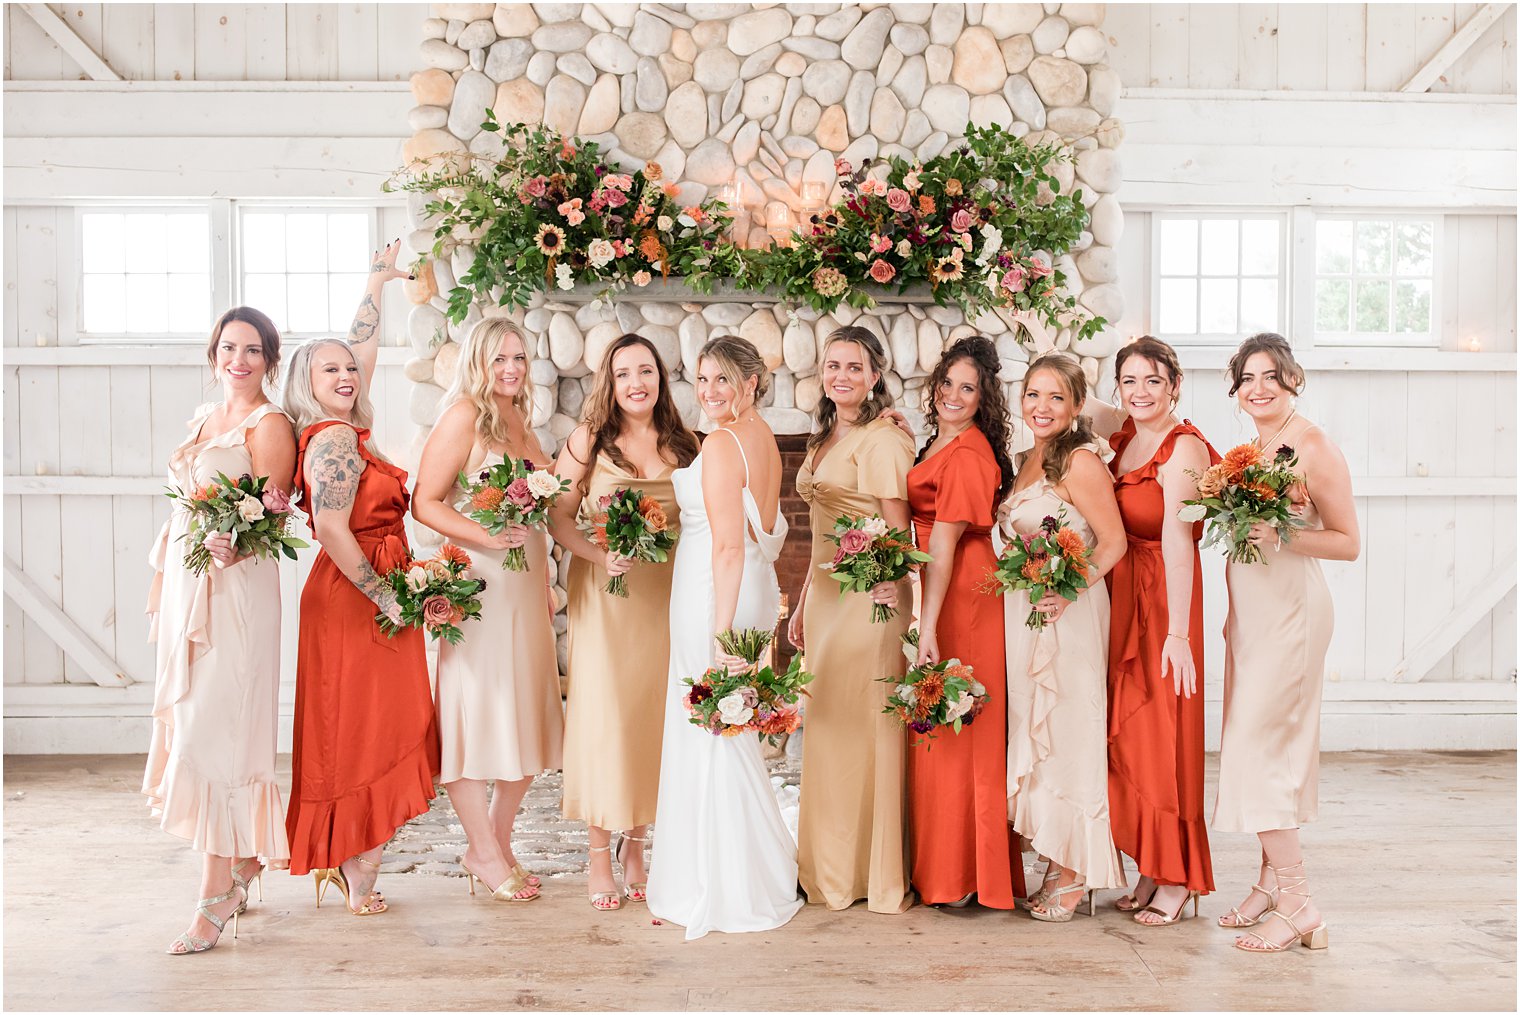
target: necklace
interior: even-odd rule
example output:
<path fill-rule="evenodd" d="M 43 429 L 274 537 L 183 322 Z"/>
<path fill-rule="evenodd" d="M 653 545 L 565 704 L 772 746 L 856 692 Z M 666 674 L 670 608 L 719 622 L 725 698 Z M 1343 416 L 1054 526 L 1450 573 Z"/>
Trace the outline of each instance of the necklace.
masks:
<path fill-rule="evenodd" d="M 1256 440 L 1258 447 L 1265 448 L 1275 444 L 1296 417 L 1296 407 L 1280 429 L 1269 440 L 1264 443 L 1260 441 L 1259 436 Z"/>

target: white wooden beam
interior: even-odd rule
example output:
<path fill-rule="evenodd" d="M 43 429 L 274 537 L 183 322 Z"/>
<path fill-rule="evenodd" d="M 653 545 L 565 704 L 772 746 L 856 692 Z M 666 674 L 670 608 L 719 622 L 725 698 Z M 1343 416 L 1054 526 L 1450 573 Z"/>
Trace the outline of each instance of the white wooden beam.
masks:
<path fill-rule="evenodd" d="M 95 81 L 120 81 L 120 76 L 56 14 L 43 3 L 22 3 L 18 4 L 59 46 L 69 56 Z"/>
<path fill-rule="evenodd" d="M 1481 618 L 1489 614 L 1504 597 L 1517 586 L 1517 566 L 1514 559 L 1501 564 L 1445 617 L 1435 627 L 1432 633 L 1407 652 L 1405 658 L 1394 667 L 1392 679 L 1398 682 L 1420 681 L 1447 653 L 1453 649 Z"/>
<path fill-rule="evenodd" d="M 21 607 L 24 613 L 98 684 L 104 686 L 122 687 L 134 683 L 122 667 L 85 632 L 17 565 L 7 556 L 4 561 L 4 593 Z"/>
<path fill-rule="evenodd" d="M 1513 4 L 1509 3 L 1488 3 L 1479 8 L 1467 22 L 1418 69 L 1399 90 L 1404 93 L 1424 93 L 1482 37 L 1486 32 Z"/>

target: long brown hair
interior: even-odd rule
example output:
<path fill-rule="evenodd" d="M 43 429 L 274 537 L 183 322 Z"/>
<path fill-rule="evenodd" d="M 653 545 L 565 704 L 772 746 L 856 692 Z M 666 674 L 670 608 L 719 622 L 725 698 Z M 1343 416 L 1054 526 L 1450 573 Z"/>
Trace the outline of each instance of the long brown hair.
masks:
<path fill-rule="evenodd" d="M 860 407 L 854 425 L 860 427 L 874 420 L 886 409 L 892 407 L 893 399 L 885 381 L 886 359 L 884 350 L 877 336 L 867 329 L 855 326 L 845 326 L 837 329 L 828 336 L 823 350 L 826 357 L 828 348 L 839 341 L 857 344 L 864 352 L 870 367 L 879 377 Z M 816 430 L 809 436 L 807 447 L 811 450 L 826 441 L 834 429 L 837 418 L 837 407 L 825 390 L 814 412 Z"/>
<path fill-rule="evenodd" d="M 1278 385 L 1293 396 L 1301 394 L 1305 381 L 1304 370 L 1294 357 L 1290 343 L 1280 334 L 1263 332 L 1252 336 L 1244 340 L 1228 362 L 1227 375 L 1232 383 L 1228 393 L 1233 397 L 1242 385 L 1246 361 L 1255 353 L 1262 353 L 1270 359 L 1276 372 Z"/>
<path fill-rule="evenodd" d="M 1078 361 L 1063 353 L 1048 353 L 1030 364 L 1020 389 L 1022 394 L 1026 390 L 1030 379 L 1038 370 L 1053 374 L 1061 383 L 1074 409 L 1078 412 L 1071 426 L 1048 442 L 1045 447 L 1042 462 L 1044 476 L 1051 484 L 1059 484 L 1066 476 L 1073 453 L 1079 448 L 1094 441 L 1095 437 L 1090 417 L 1079 414 L 1088 394 L 1087 380 Z"/>
<path fill-rule="evenodd" d="M 281 341 L 277 328 L 271 319 L 261 311 L 251 307 L 239 306 L 228 310 L 218 318 L 210 334 L 206 350 L 207 361 L 214 373 L 216 366 L 216 350 L 226 325 L 235 322 L 245 323 L 253 327 L 259 337 L 265 369 L 264 382 L 272 386 L 278 378 L 281 355 L 280 349 Z"/>
<path fill-rule="evenodd" d="M 938 388 L 946 380 L 950 366 L 961 359 L 970 362 L 978 372 L 979 406 L 973 422 L 988 440 L 1000 472 L 1000 482 L 991 506 L 994 510 L 1007 495 L 1013 484 L 1016 471 L 1009 455 L 1010 435 L 1010 415 L 1004 391 L 998 380 L 999 362 L 994 343 L 985 336 L 973 335 L 960 338 L 944 353 L 924 386 L 923 407 L 931 436 L 917 457 L 920 462 L 926 450 L 939 436 L 939 425 L 936 395 Z"/>
<path fill-rule="evenodd" d="M 612 364 L 619 351 L 634 346 L 644 347 L 652 355 L 658 375 L 659 389 L 653 412 L 653 422 L 657 435 L 657 446 L 663 457 L 667 452 L 675 458 L 679 467 L 687 467 L 700 452 L 700 444 L 694 433 L 685 426 L 671 394 L 667 371 L 657 349 L 649 339 L 635 333 L 626 333 L 608 347 L 597 370 L 581 421 L 588 429 L 591 439 L 590 453 L 579 487 L 582 496 L 588 494 L 591 470 L 598 455 L 603 454 L 622 469 L 631 473 L 636 471 L 617 444 L 624 427 L 623 413 L 616 400 Z"/>

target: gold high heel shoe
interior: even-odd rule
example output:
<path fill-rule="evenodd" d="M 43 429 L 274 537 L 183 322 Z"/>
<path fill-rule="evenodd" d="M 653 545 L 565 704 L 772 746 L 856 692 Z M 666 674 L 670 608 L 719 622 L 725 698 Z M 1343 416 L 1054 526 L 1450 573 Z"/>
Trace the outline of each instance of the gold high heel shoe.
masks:
<path fill-rule="evenodd" d="M 1193 918 L 1198 916 L 1199 892 L 1195 891 L 1189 891 L 1183 899 L 1174 913 L 1168 913 L 1153 904 L 1146 905 L 1138 911 L 1132 919 L 1141 926 L 1155 927 L 1175 924 L 1184 918 L 1184 913 L 1190 900 L 1193 906 Z M 1161 917 L 1161 921 L 1151 922 L 1138 920 L 1139 913 L 1151 913 Z M 1153 901 L 1155 893 L 1151 894 Z"/>
<path fill-rule="evenodd" d="M 265 868 L 259 861 L 257 857 L 251 857 L 243 860 L 231 869 L 231 876 L 234 883 L 243 892 L 243 898 L 238 907 L 238 914 L 246 912 L 250 898 L 250 884 L 257 882 L 258 886 L 259 901 L 263 903 L 262 886 L 262 875 Z M 244 877 L 241 872 L 250 863 L 258 864 L 258 870 L 250 877 Z"/>
<path fill-rule="evenodd" d="M 489 891 L 493 900 L 503 902 L 521 902 L 532 901 L 540 897 L 536 889 L 532 895 L 522 896 L 518 894 L 531 887 L 525 879 L 514 869 L 501 884 L 492 890 L 488 882 L 476 875 L 461 861 L 461 866 L 467 877 L 467 883 L 471 896 L 475 895 L 474 883 L 477 881 Z"/>
<path fill-rule="evenodd" d="M 512 872 L 522 878 L 528 886 L 537 888 L 541 886 L 542 882 L 538 876 L 533 874 L 524 866 L 520 862 L 513 866 Z"/>
<path fill-rule="evenodd" d="M 1050 893 L 1059 881 L 1060 871 L 1059 865 L 1047 858 L 1047 867 L 1042 877 L 1041 886 L 1037 891 L 1025 898 L 1015 901 L 1018 907 L 1033 912 L 1033 908 L 1044 903 L 1049 897 Z"/>
<path fill-rule="evenodd" d="M 1087 888 L 1083 880 L 1063 887 L 1057 887 L 1047 895 L 1040 904 L 1040 908 L 1030 908 L 1029 913 L 1035 919 L 1043 922 L 1060 923 L 1070 922 L 1081 904 L 1081 897 L 1071 909 L 1067 909 L 1059 902 L 1062 897 L 1074 892 L 1085 893 L 1089 916 L 1095 915 L 1094 902 L 1094 890 Z"/>
<path fill-rule="evenodd" d="M 1295 942 L 1311 950 L 1328 949 L 1328 928 L 1322 916 L 1318 924 L 1307 929 L 1301 929 L 1294 919 L 1310 904 L 1311 893 L 1306 890 L 1308 881 L 1302 861 L 1284 868 L 1270 868 L 1278 881 L 1279 897 L 1278 906 L 1262 915 L 1262 923 L 1270 916 L 1285 922 L 1294 935 L 1285 942 L 1279 943 L 1268 940 L 1258 932 L 1251 931 L 1235 940 L 1234 947 L 1246 952 L 1283 952 L 1289 950 Z M 1281 909 L 1282 897 L 1290 895 L 1303 899 L 1302 903 L 1289 914 L 1285 914 Z M 1255 946 L 1241 943 L 1253 939 L 1260 944 Z M 1301 871 L 1296 875 L 1286 873 L 1294 870 Z"/>
<path fill-rule="evenodd" d="M 1217 920 L 1218 926 L 1228 929 L 1242 929 L 1255 926 L 1265 919 L 1267 914 L 1277 908 L 1279 888 L 1268 889 L 1259 884 L 1251 886 L 1250 892 L 1264 894 L 1267 898 L 1267 902 L 1261 914 L 1254 918 L 1246 916 L 1239 907 L 1232 907 L 1229 913 L 1220 916 Z M 1263 866 L 1268 870 L 1276 871 L 1263 858 Z M 1252 897 L 1248 894 L 1247 901 Z"/>
<path fill-rule="evenodd" d="M 640 843 L 636 848 L 642 853 L 648 838 L 629 835 L 625 833 L 620 833 L 616 854 L 620 868 L 626 869 L 626 862 L 623 857 L 623 848 L 626 843 Z M 642 881 L 624 885 L 623 893 L 630 902 L 647 902 L 647 882 Z"/>
<path fill-rule="evenodd" d="M 388 907 L 382 900 L 376 898 L 376 893 L 372 892 L 366 896 L 366 900 L 359 910 L 355 910 L 351 907 L 350 886 L 340 867 L 314 869 L 312 873 L 316 882 L 317 904 L 318 909 L 324 898 L 327 885 L 331 884 L 336 885 L 344 899 L 345 907 L 352 915 L 359 916 L 377 915 L 386 911 Z"/>
<path fill-rule="evenodd" d="M 236 907 L 226 920 L 217 916 L 209 907 L 228 901 L 239 891 L 238 886 L 234 885 L 226 892 L 211 898 L 199 900 L 196 912 L 217 929 L 217 937 L 210 939 L 205 939 L 194 936 L 187 931 L 178 936 L 166 950 L 166 954 L 179 955 L 208 951 L 217 944 L 228 920 L 232 922 L 235 941 L 237 937 L 238 918 L 242 910 Z M 184 950 L 177 950 L 173 947 L 177 944 L 185 945 Z"/>
<path fill-rule="evenodd" d="M 593 892 L 589 897 L 590 904 L 593 908 L 603 912 L 615 911 L 621 907 L 621 901 L 618 891 Z M 611 845 L 602 847 L 588 847 L 588 853 L 603 852 L 611 852 Z"/>

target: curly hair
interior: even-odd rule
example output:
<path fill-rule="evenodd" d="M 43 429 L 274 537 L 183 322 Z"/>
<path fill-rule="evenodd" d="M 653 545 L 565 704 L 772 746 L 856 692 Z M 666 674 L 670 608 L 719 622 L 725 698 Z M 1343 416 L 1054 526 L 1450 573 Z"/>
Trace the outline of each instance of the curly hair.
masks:
<path fill-rule="evenodd" d="M 1005 394 L 998 378 L 1000 366 L 995 346 L 991 339 L 981 335 L 970 335 L 957 340 L 942 356 L 924 386 L 923 409 L 930 432 L 929 440 L 919 452 L 918 460 L 922 462 L 925 450 L 939 437 L 939 424 L 936 394 L 947 378 L 949 368 L 958 361 L 965 360 L 971 363 L 978 372 L 979 404 L 973 423 L 987 439 L 1000 471 L 1000 480 L 992 505 L 994 511 L 1011 490 L 1016 474 L 1009 452 L 1011 437 L 1010 415 Z"/>
<path fill-rule="evenodd" d="M 1040 357 L 1030 364 L 1020 389 L 1022 394 L 1027 389 L 1030 378 L 1038 372 L 1045 372 L 1057 378 L 1063 388 L 1075 412 L 1072 425 L 1049 441 L 1045 449 L 1042 466 L 1046 479 L 1053 484 L 1059 484 L 1066 476 L 1073 453 L 1078 449 L 1096 440 L 1091 419 L 1080 413 L 1088 394 L 1088 384 L 1079 362 L 1065 353 L 1053 352 Z"/>
<path fill-rule="evenodd" d="M 690 465 L 700 452 L 700 444 L 694 433 L 685 426 L 671 393 L 667 371 L 657 349 L 650 340 L 634 332 L 621 336 L 608 347 L 597 370 L 581 421 L 587 428 L 592 441 L 585 472 L 579 485 L 581 496 L 588 494 L 592 467 L 598 455 L 603 455 L 630 474 L 636 471 L 624 456 L 616 441 L 623 432 L 623 413 L 616 400 L 613 363 L 619 351 L 636 346 L 646 348 L 653 358 L 658 376 L 658 393 L 653 410 L 653 422 L 657 435 L 657 448 L 663 455 L 668 451 L 682 468 Z"/>
<path fill-rule="evenodd" d="M 874 333 L 862 327 L 843 326 L 830 333 L 824 345 L 825 356 L 829 347 L 838 342 L 854 343 L 861 348 L 870 367 L 878 376 L 875 384 L 860 407 L 855 423 L 858 428 L 874 420 L 885 410 L 893 406 L 893 398 L 887 387 L 885 378 L 887 367 L 885 352 L 880 341 Z M 833 432 L 837 418 L 837 407 L 825 390 L 814 412 L 815 430 L 806 443 L 810 450 L 824 443 Z"/>

